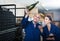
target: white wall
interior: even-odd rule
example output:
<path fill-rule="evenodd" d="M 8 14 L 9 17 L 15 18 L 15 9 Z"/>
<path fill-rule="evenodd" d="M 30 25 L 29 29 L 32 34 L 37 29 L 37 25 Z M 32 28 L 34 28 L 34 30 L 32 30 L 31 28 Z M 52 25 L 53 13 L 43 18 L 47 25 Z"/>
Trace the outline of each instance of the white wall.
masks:
<path fill-rule="evenodd" d="M 35 1 L 27 0 L 0 0 L 0 4 L 16 4 L 16 7 L 20 7 L 18 8 L 23 7 L 27 7 L 26 6 L 31 4 Z M 24 14 L 24 10 L 22 9 L 20 10 L 18 9 L 16 15 L 19 16 L 23 16 Z"/>
<path fill-rule="evenodd" d="M 26 7 L 26 6 L 36 2 L 37 1 L 39 1 L 39 4 L 37 5 L 40 9 L 41 5 L 44 7 L 44 8 L 49 10 L 50 8 L 53 9 L 51 8 L 57 9 L 55 8 L 60 8 L 60 0 L 0 0 L 0 4 L 16 4 L 17 7 Z M 22 11 L 20 10 L 21 11 L 16 11 L 18 12 L 17 15 L 17 16 L 21 14 L 20 13 L 22 14 L 23 9 Z M 19 13 L 19 14 L 18 15 L 18 13 Z M 23 15 L 21 15 L 21 16 L 22 16 Z"/>

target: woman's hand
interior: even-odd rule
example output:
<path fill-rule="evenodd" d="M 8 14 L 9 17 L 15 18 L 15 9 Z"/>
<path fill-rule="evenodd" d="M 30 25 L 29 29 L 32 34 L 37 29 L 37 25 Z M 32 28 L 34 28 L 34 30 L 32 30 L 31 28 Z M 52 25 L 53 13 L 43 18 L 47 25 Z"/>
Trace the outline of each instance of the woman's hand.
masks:
<path fill-rule="evenodd" d="M 46 38 L 46 40 L 55 40 L 55 38 L 53 37 L 51 38 Z"/>

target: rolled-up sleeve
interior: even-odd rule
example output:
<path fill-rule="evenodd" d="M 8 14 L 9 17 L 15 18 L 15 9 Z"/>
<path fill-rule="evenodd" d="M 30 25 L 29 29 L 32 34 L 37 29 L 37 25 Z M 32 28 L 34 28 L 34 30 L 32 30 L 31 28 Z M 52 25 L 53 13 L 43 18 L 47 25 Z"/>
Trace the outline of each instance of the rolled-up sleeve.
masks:
<path fill-rule="evenodd" d="M 21 24 L 24 28 L 25 27 L 28 21 L 28 17 L 30 16 L 25 17 L 27 16 L 24 16 L 21 22 Z"/>

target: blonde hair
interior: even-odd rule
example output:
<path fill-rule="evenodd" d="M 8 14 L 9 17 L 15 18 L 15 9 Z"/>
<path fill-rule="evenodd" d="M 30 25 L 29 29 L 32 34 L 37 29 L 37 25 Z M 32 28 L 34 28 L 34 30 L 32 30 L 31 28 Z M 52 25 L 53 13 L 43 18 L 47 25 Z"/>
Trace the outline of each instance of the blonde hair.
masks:
<path fill-rule="evenodd" d="M 41 13 L 40 13 L 40 15 L 44 20 L 45 14 Z"/>
<path fill-rule="evenodd" d="M 37 15 L 41 16 L 39 15 L 41 14 L 36 13 L 38 14 L 34 14 L 34 16 Z"/>

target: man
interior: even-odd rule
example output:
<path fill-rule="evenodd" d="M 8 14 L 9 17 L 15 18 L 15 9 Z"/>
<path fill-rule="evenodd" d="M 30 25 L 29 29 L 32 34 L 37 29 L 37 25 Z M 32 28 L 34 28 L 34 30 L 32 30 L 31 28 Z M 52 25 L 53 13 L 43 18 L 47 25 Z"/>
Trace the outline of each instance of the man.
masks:
<path fill-rule="evenodd" d="M 25 29 L 25 36 L 24 41 L 40 41 L 40 34 L 39 25 L 41 24 L 38 24 L 38 22 L 40 19 L 40 15 L 39 14 L 35 14 L 33 17 L 33 19 L 30 23 L 28 20 L 29 16 L 29 11 L 27 10 L 25 11 L 26 13 L 21 22 L 22 25 Z"/>

